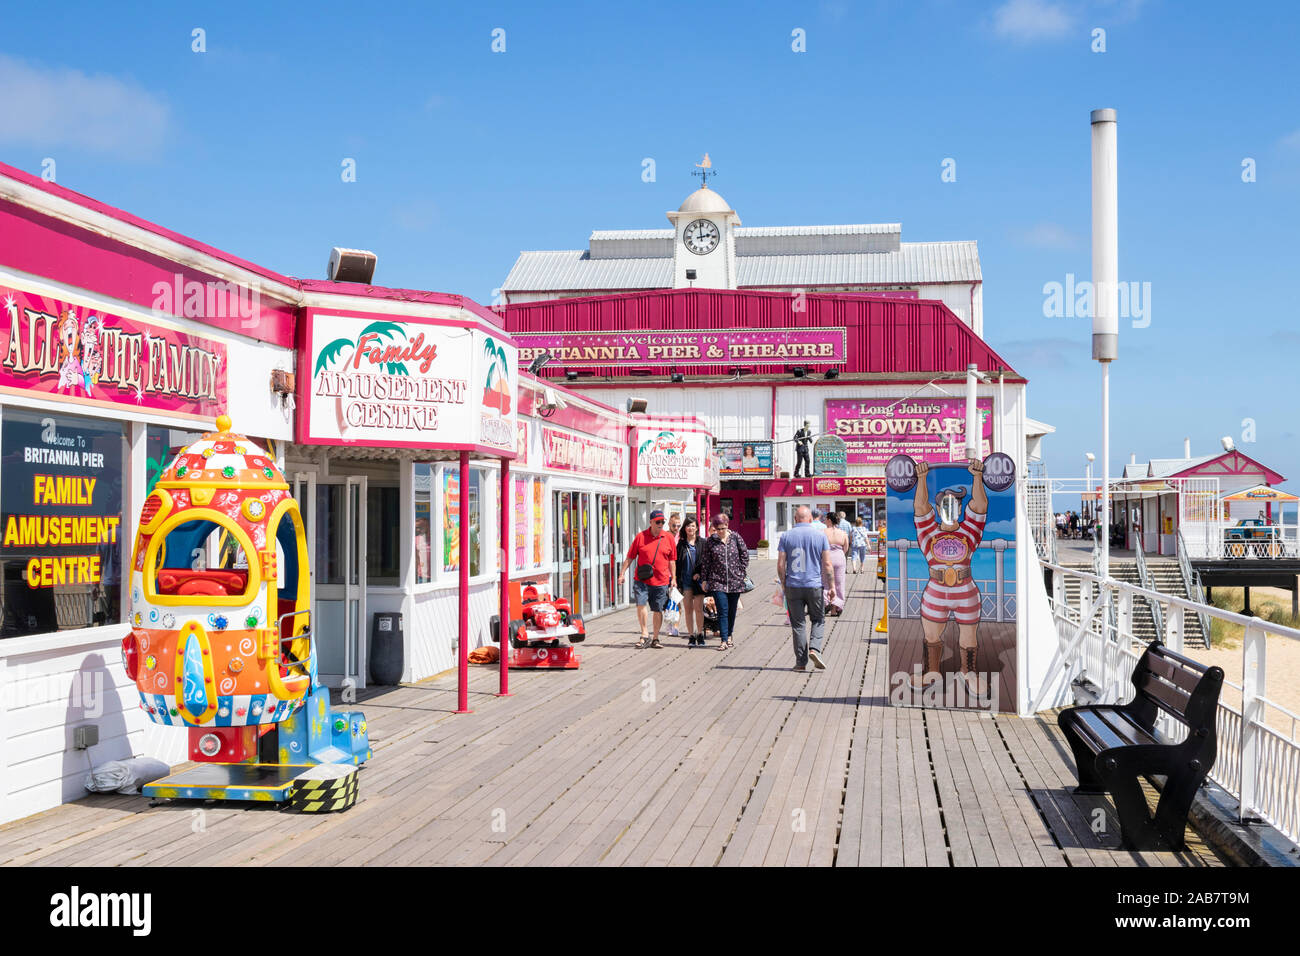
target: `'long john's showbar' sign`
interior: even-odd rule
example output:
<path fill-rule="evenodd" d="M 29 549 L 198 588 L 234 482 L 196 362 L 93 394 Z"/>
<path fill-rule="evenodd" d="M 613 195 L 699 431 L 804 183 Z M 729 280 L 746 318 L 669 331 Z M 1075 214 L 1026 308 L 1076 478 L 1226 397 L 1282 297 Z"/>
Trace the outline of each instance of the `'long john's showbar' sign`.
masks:
<path fill-rule="evenodd" d="M 753 329 L 662 331 L 590 331 L 566 333 L 515 333 L 514 338 L 520 343 L 519 360 L 525 366 L 543 352 L 548 352 L 556 364 L 571 367 L 590 367 L 632 363 L 670 363 L 678 366 L 783 363 L 795 361 L 819 364 L 844 364 L 847 360 L 846 328 L 838 327 L 806 329 Z"/>

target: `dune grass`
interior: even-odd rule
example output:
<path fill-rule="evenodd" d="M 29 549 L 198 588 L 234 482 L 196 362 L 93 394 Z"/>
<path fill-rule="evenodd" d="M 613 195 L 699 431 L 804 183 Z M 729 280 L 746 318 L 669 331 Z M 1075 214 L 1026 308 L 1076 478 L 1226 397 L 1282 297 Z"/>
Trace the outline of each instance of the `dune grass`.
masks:
<path fill-rule="evenodd" d="M 1291 613 L 1291 596 L 1289 592 L 1271 588 L 1253 588 L 1251 594 L 1251 608 L 1253 615 L 1273 624 L 1300 629 L 1300 618 Z M 1244 627 L 1219 620 L 1214 618 L 1211 622 L 1212 646 L 1230 648 L 1239 647 L 1244 635 Z M 1240 588 L 1214 588 L 1211 604 L 1221 609 L 1240 613 L 1244 604 L 1244 590 Z"/>

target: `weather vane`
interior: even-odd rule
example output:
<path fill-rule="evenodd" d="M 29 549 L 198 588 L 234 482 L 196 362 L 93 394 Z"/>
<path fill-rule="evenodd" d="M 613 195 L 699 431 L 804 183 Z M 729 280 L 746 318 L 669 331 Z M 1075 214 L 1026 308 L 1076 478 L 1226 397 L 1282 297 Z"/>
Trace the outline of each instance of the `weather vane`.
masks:
<path fill-rule="evenodd" d="M 707 188 L 707 180 L 710 175 L 716 176 L 716 171 L 713 170 L 711 161 L 707 152 L 705 152 L 702 163 L 696 164 L 696 171 L 691 174 L 702 178 L 703 182 L 703 188 Z"/>

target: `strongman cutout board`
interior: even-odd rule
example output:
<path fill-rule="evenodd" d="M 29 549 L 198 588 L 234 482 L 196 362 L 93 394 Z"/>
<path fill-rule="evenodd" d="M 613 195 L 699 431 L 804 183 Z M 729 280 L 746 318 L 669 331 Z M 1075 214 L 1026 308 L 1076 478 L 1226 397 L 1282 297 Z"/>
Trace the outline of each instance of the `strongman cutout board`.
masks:
<path fill-rule="evenodd" d="M 1015 464 L 1009 456 L 995 452 L 980 462 L 931 464 L 898 454 L 887 463 L 887 590 L 890 701 L 895 705 L 941 707 L 1016 712 L 1016 676 Z"/>

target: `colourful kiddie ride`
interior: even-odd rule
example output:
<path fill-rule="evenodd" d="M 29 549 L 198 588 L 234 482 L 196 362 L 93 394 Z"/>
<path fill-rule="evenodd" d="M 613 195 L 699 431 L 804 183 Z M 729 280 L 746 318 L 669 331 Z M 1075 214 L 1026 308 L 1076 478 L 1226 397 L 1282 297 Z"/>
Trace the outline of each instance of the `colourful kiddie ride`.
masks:
<path fill-rule="evenodd" d="M 580 666 L 581 659 L 574 645 L 585 640 L 585 625 L 580 615 L 573 613 L 568 600 L 552 597 L 533 583 L 510 582 L 510 620 L 507 631 L 512 649 L 508 665 L 513 668 L 548 668 L 573 669 Z M 494 640 L 500 638 L 494 630 Z"/>
<path fill-rule="evenodd" d="M 310 565 L 301 513 L 272 457 L 248 439 L 230 432 L 230 418 L 217 418 L 217 428 L 180 452 L 145 500 L 131 560 L 131 630 L 122 643 L 123 662 L 141 697 L 141 706 L 156 723 L 189 728 L 189 758 L 200 765 L 143 787 L 145 795 L 161 798 L 286 801 L 305 809 L 346 809 L 356 798 L 356 767 L 372 756 L 363 714 L 330 710 L 328 690 L 319 684 L 312 634 Z"/>

